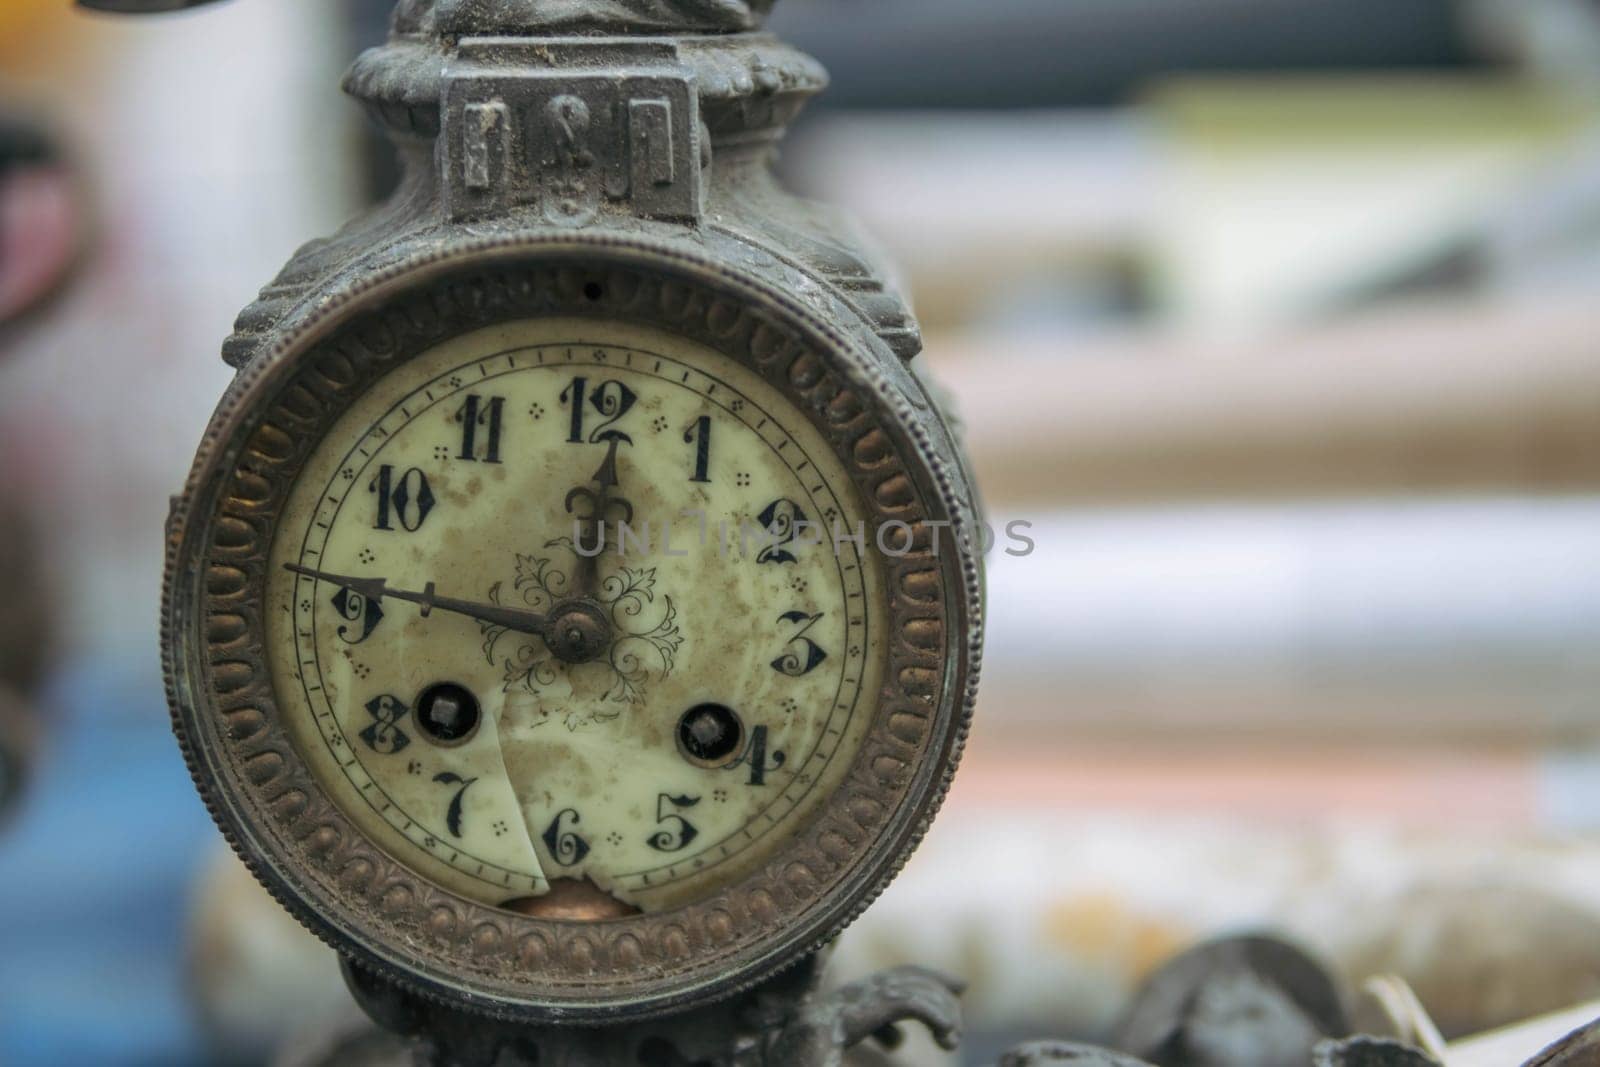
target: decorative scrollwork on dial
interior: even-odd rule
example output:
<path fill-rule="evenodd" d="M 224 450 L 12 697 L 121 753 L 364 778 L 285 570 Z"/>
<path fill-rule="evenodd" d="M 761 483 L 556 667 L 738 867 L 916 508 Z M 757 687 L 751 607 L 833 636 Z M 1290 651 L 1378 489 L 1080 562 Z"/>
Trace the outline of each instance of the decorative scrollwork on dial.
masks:
<path fill-rule="evenodd" d="M 596 600 L 607 614 L 614 635 L 602 663 L 610 672 L 603 699 L 608 702 L 635 705 L 643 702 L 650 678 L 664 678 L 672 672 L 676 654 L 684 639 L 677 621 L 677 610 L 670 596 L 662 594 L 657 607 L 656 568 L 624 568 L 602 580 Z M 555 684 L 560 674 L 560 662 L 544 640 L 481 621 L 485 656 L 504 669 L 505 691 L 537 693 Z M 554 567 L 548 557 L 517 556 L 513 589 L 524 604 L 543 610 L 562 601 L 570 587 L 566 573 Z M 497 583 L 487 591 L 490 602 L 502 605 L 503 584 Z M 561 539 L 546 546 L 571 545 L 570 539 Z"/>

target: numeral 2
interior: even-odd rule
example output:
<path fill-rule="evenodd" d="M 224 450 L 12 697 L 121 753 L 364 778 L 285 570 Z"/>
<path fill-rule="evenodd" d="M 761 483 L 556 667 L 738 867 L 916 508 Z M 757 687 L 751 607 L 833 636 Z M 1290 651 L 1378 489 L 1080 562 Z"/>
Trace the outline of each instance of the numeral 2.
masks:
<path fill-rule="evenodd" d="M 807 523 L 807 516 L 798 504 L 789 498 L 779 498 L 768 505 L 758 517 L 758 521 L 771 540 L 758 554 L 756 560 L 758 564 L 783 564 L 797 562 L 797 557 L 786 546 L 795 544 L 801 524 Z"/>

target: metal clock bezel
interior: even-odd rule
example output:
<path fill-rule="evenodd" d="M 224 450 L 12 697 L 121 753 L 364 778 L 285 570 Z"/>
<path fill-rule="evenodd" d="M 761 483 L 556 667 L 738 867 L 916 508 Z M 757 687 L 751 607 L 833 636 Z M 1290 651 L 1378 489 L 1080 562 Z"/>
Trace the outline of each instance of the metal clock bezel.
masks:
<path fill-rule="evenodd" d="M 170 525 L 163 616 L 164 659 L 174 727 L 199 790 L 226 837 L 269 891 L 318 936 L 358 963 L 427 998 L 502 1018 L 543 1025 L 635 1021 L 715 1000 L 749 987 L 830 940 L 883 890 L 920 840 L 949 786 L 971 716 L 981 636 L 981 560 L 974 544 L 972 495 L 942 418 L 898 360 L 870 351 L 795 297 L 692 251 L 639 239 L 574 237 L 491 241 L 401 260 L 322 302 L 236 379 L 214 416 Z M 666 913 L 588 923 L 533 919 L 465 899 L 438 887 L 383 853 L 321 792 L 276 711 L 264 646 L 263 593 L 276 513 L 309 449 L 356 396 L 390 368 L 449 337 L 508 318 L 585 315 L 647 323 L 701 341 L 754 369 L 811 419 L 843 462 L 874 523 L 905 522 L 916 532 L 911 555 L 882 557 L 889 609 L 884 681 L 867 737 L 839 789 L 783 848 L 754 873 L 700 902 Z"/>

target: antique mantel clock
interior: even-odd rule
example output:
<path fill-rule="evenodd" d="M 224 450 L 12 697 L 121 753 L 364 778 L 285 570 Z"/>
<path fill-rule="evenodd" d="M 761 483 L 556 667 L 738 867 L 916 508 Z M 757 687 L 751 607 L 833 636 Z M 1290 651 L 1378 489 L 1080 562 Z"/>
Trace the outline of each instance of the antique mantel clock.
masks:
<path fill-rule="evenodd" d="M 578 1032 L 637 1063 L 644 1033 L 673 1033 L 684 1062 L 812 1063 L 907 1013 L 953 1027 L 938 981 L 909 971 L 829 1002 L 794 976 L 887 885 L 928 826 L 953 774 L 972 707 L 980 641 L 981 575 L 972 492 L 952 430 L 909 366 L 920 339 L 904 301 L 840 219 L 783 191 L 768 169 L 776 141 L 826 76 L 816 62 L 759 30 L 769 0 L 405 0 L 386 44 L 360 57 L 345 84 L 391 135 L 405 166 L 400 191 L 333 237 L 307 244 L 241 317 L 223 352 L 238 374 L 215 412 L 170 523 L 162 634 L 176 732 L 200 790 L 229 840 L 275 897 L 344 956 L 357 995 L 384 1023 L 502 1045 Z"/>

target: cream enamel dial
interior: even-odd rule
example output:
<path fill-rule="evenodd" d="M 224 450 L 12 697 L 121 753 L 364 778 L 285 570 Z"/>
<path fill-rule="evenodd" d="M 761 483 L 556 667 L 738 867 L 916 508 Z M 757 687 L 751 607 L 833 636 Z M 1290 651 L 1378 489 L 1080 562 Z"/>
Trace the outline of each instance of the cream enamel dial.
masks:
<path fill-rule="evenodd" d="M 295 744 L 334 803 L 391 857 L 445 888 L 484 903 L 552 917 L 598 917 L 665 910 L 709 896 L 770 859 L 836 789 L 868 733 L 882 679 L 886 609 L 880 560 L 853 485 L 819 432 L 772 387 L 725 355 L 660 330 L 587 319 L 533 319 L 481 329 L 436 346 L 378 379 L 316 445 L 289 493 L 271 549 L 266 599 L 268 665 L 279 708 Z"/>

